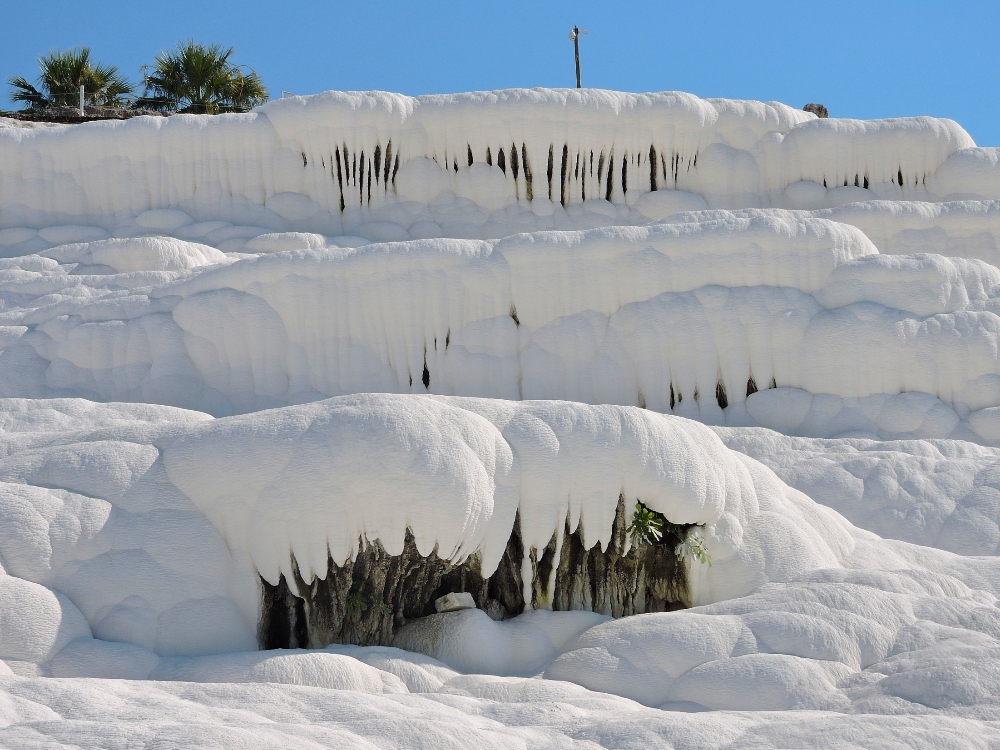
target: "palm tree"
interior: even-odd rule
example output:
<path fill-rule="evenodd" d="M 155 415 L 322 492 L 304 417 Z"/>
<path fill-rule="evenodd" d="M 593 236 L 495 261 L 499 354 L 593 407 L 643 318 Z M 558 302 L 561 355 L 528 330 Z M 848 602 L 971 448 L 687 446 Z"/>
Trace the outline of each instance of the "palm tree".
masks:
<path fill-rule="evenodd" d="M 179 44 L 176 50 L 162 53 L 156 57 L 151 71 L 144 69 L 144 96 L 137 100 L 136 106 L 140 107 L 186 113 L 218 114 L 224 112 L 244 112 L 268 100 L 268 94 L 258 75 L 252 70 L 245 74 L 240 68 L 228 62 L 234 48 L 223 49 L 220 45 L 202 45 L 189 41 Z"/>
<path fill-rule="evenodd" d="M 10 95 L 11 100 L 24 103 L 27 109 L 38 109 L 59 105 L 75 105 L 78 101 L 80 85 L 84 86 L 86 102 L 93 105 L 114 106 L 123 106 L 127 103 L 126 99 L 133 91 L 133 87 L 123 76 L 119 75 L 117 67 L 92 62 L 89 47 L 81 47 L 62 52 L 54 50 L 37 60 L 42 73 L 37 80 L 38 89 L 21 76 L 9 77 L 8 84 L 15 90 Z"/>

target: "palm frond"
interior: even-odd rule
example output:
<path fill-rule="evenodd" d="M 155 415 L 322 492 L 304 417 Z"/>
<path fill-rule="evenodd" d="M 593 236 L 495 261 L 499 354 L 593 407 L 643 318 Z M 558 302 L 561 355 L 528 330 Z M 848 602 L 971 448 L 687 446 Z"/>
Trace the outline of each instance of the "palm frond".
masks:
<path fill-rule="evenodd" d="M 136 105 L 177 111 L 183 113 L 214 114 L 222 112 L 243 112 L 267 100 L 267 92 L 256 73 L 245 74 L 236 66 L 229 63 L 234 50 L 216 45 L 201 45 L 190 40 L 174 49 L 157 55 L 151 68 L 146 70 L 143 77 L 144 95 L 137 101 Z"/>
<path fill-rule="evenodd" d="M 27 102 L 33 109 L 59 105 L 75 105 L 79 100 L 79 89 L 82 84 L 86 103 L 110 106 L 124 106 L 135 88 L 124 76 L 120 75 L 116 66 L 104 65 L 92 61 L 90 49 L 85 46 L 64 51 L 50 50 L 48 54 L 38 58 L 39 70 L 38 89 L 21 77 L 12 78 L 8 80 L 14 91 L 11 95 L 12 100 Z"/>
<path fill-rule="evenodd" d="M 8 79 L 8 84 L 15 90 L 8 96 L 12 101 L 26 103 L 31 109 L 45 107 L 47 103 L 46 97 L 26 80 L 22 77 L 17 76 Z"/>

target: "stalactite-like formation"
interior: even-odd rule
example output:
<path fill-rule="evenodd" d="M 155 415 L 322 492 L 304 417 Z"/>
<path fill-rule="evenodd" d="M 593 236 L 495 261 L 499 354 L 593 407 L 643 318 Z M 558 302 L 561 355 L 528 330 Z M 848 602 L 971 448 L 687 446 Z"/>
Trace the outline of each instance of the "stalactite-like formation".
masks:
<path fill-rule="evenodd" d="M 478 553 L 457 566 L 433 553 L 426 557 L 419 554 L 411 534 L 407 534 L 402 555 L 388 555 L 378 540 L 360 544 L 354 559 L 339 565 L 329 558 L 326 579 L 303 580 L 295 564 L 294 588 L 282 576 L 276 587 L 261 579 L 263 603 L 258 637 L 262 648 L 322 648 L 330 644 L 389 645 L 395 634 L 406 622 L 435 613 L 434 600 L 450 592 L 468 592 L 493 619 L 507 619 L 525 611 L 525 593 L 530 592 L 530 607 L 560 610 L 587 610 L 619 617 L 646 612 L 666 611 L 690 606 L 686 567 L 674 552 L 681 539 L 669 530 L 659 542 L 627 550 L 628 515 L 624 496 L 620 497 L 609 545 L 585 546 L 582 526 L 571 530 L 568 523 L 554 534 L 544 550 L 524 549 L 517 519 L 498 569 L 488 578 L 482 577 Z M 533 577 L 526 587 L 522 576 L 526 555 Z"/>

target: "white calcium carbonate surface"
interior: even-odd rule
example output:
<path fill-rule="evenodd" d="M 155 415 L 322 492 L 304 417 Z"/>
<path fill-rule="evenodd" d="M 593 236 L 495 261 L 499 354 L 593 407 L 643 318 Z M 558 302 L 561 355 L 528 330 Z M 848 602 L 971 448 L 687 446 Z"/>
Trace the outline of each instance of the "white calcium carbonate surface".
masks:
<path fill-rule="evenodd" d="M 778 104 L 656 94 L 536 89 L 418 97 L 358 91 L 281 99 L 245 115 L 183 116 L 36 128 L 0 125 L 0 745 L 12 747 L 707 747 L 1000 748 L 1000 169 L 997 149 L 978 147 L 956 122 L 928 117 L 863 122 L 821 118 Z M 398 553 L 409 528 L 420 551 L 459 560 L 480 552 L 486 574 L 497 567 L 518 514 L 527 554 L 582 523 L 588 545 L 608 542 L 619 494 L 700 529 L 712 565 L 686 557 L 694 608 L 612 620 L 596 613 L 532 611 L 499 623 L 473 608 L 410 622 L 390 647 L 257 651 L 261 577 L 274 583 L 296 563 L 306 579 L 355 554 L 360 536 Z"/>
<path fill-rule="evenodd" d="M 858 229 L 826 219 L 759 211 L 750 215 L 713 211 L 701 221 L 512 236 L 495 243 L 450 239 L 278 252 L 232 259 L 209 247 L 174 239 L 98 240 L 2 261 L 0 292 L 6 301 L 0 392 L 13 397 L 83 396 L 103 400 L 153 401 L 223 415 L 371 390 L 510 398 L 545 398 L 638 405 L 715 424 L 755 425 L 826 438 L 853 432 L 882 437 L 954 437 L 992 444 L 1000 438 L 1000 319 L 997 315 L 1000 270 L 982 261 L 933 255 L 882 255 Z M 270 237 L 280 248 L 287 237 Z"/>

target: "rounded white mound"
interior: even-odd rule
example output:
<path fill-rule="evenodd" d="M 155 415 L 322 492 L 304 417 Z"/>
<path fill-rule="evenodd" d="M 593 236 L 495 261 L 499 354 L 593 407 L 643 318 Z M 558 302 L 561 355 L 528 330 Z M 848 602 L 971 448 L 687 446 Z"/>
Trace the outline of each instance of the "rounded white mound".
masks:
<path fill-rule="evenodd" d="M 42 256 L 52 258 L 62 263 L 78 263 L 107 266 L 117 273 L 126 273 L 138 271 L 177 271 L 190 269 L 226 261 L 225 255 L 215 248 L 170 237 L 154 236 L 110 239 L 71 245 L 63 245 L 44 252 Z"/>
<path fill-rule="evenodd" d="M 245 552 L 267 581 L 293 580 L 292 558 L 306 580 L 326 573 L 329 558 L 346 561 L 356 553 L 358 537 L 378 538 L 390 554 L 401 554 L 407 528 L 423 555 L 436 548 L 442 556 L 458 561 L 480 550 L 486 576 L 496 569 L 511 534 L 516 511 L 520 514 L 520 535 L 526 551 L 543 549 L 567 521 L 571 532 L 583 523 L 585 545 L 608 544 L 620 496 L 641 501 L 676 523 L 704 525 L 713 566 L 691 565 L 693 600 L 705 602 L 746 594 L 767 580 L 785 580 L 815 567 L 836 567 L 856 544 L 850 526 L 836 515 L 807 504 L 764 467 L 726 449 L 712 431 L 697 423 L 632 407 L 361 394 L 205 423 L 165 446 L 164 464 L 171 481 L 198 505 L 236 551 Z"/>

